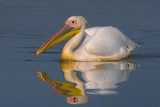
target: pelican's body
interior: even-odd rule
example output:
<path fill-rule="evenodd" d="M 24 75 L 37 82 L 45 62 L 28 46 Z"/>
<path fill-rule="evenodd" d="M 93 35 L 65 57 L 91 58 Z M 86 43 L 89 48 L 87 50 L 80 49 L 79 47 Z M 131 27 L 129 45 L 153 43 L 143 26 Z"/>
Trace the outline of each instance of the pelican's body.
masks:
<path fill-rule="evenodd" d="M 110 26 L 106 27 L 96 27 L 85 29 L 85 23 L 87 23 L 88 24 L 86 20 L 83 17 L 79 16 L 71 16 L 66 22 L 66 26 L 69 26 L 69 28 L 73 27 L 74 29 L 66 34 L 64 34 L 63 38 L 61 37 L 54 41 L 48 41 L 36 52 L 39 52 L 38 54 L 47 49 L 58 43 L 71 35 L 75 35 L 67 42 L 62 51 L 61 59 L 64 60 L 68 60 L 87 61 L 92 61 L 111 60 L 117 60 L 130 56 L 132 49 L 133 51 L 136 47 L 136 44 L 128 38 L 116 28 Z M 60 31 L 62 32 L 58 32 L 56 36 L 53 40 L 59 35 L 62 34 L 64 29 L 66 29 L 66 27 L 65 27 Z M 37 57 L 37 53 L 36 54 Z"/>
<path fill-rule="evenodd" d="M 91 61 L 110 60 L 118 60 L 129 56 L 131 52 L 135 47 L 135 43 L 130 40 L 126 37 L 117 29 L 113 27 L 109 26 L 110 27 L 96 27 L 90 28 L 83 30 L 77 35 L 73 36 L 66 44 L 63 49 L 61 57 L 61 59 L 75 60 L 82 61 Z"/>

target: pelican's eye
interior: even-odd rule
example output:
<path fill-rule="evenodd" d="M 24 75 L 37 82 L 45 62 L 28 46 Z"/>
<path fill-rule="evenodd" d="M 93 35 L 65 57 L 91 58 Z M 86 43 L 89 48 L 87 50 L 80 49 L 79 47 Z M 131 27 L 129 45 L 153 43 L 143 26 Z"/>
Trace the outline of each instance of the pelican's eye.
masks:
<path fill-rule="evenodd" d="M 75 23 L 73 20 L 72 23 Z"/>

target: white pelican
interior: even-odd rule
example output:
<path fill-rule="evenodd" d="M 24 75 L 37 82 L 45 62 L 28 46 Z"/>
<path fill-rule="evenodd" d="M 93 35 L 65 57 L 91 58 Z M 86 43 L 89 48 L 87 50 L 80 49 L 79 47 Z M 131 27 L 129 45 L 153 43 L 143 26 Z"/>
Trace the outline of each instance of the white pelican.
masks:
<path fill-rule="evenodd" d="M 96 27 L 85 29 L 86 28 L 85 25 L 87 23 L 89 25 L 87 21 L 84 17 L 80 16 L 72 16 L 68 18 L 68 20 L 64 23 L 66 24 L 60 31 L 55 34 L 55 36 L 49 38 L 38 50 L 35 54 L 35 56 L 36 56 L 43 52 L 62 41 L 68 38 L 69 37 L 73 36 L 65 45 L 62 51 L 61 58 L 63 60 L 68 60 L 87 61 L 92 61 L 111 60 L 119 60 L 126 57 L 131 56 L 131 51 L 135 49 L 136 47 L 136 43 L 135 43 L 124 35 L 123 33 L 118 30 L 118 29 L 111 26 L 105 27 Z M 73 29 L 65 33 L 63 32 L 65 31 L 72 28 L 74 28 Z M 60 35 L 62 34 L 61 38 L 57 36 L 61 36 Z"/>

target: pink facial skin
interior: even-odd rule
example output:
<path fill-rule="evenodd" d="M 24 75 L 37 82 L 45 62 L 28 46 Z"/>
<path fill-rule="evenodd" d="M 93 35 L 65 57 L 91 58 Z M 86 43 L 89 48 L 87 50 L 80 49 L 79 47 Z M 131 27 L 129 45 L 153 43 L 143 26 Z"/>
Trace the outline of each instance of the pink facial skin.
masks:
<path fill-rule="evenodd" d="M 75 20 L 68 20 L 68 22 L 67 20 L 65 24 L 69 26 L 70 27 L 74 27 L 75 28 L 77 24 L 77 21 Z"/>

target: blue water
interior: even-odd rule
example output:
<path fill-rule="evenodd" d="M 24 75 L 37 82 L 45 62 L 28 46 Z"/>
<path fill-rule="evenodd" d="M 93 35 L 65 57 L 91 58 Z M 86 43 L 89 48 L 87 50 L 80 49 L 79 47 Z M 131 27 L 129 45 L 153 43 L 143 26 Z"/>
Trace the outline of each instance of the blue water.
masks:
<path fill-rule="evenodd" d="M 0 105 L 3 107 L 47 107 L 52 106 L 56 107 L 65 106 L 73 106 L 73 102 L 76 106 L 109 107 L 160 107 L 160 87 L 159 83 L 160 79 L 160 16 L 160 0 L 118 0 L 120 1 L 112 0 L 78 0 L 44 0 L 0 0 L 0 87 Z M 64 26 L 64 22 L 72 15 L 79 15 L 83 16 L 87 19 L 91 26 L 113 26 L 118 28 L 130 38 L 141 46 L 133 52 L 133 56 L 119 61 L 109 62 L 61 62 L 60 57 L 61 51 L 66 41 L 61 43 L 35 58 L 34 54 L 41 45 L 46 40 L 59 29 Z M 72 86 L 68 88 L 67 83 Z M 71 90 L 73 91 L 67 91 L 67 89 Z M 47 78 L 51 78 L 48 81 Z"/>

